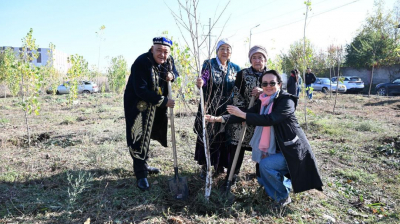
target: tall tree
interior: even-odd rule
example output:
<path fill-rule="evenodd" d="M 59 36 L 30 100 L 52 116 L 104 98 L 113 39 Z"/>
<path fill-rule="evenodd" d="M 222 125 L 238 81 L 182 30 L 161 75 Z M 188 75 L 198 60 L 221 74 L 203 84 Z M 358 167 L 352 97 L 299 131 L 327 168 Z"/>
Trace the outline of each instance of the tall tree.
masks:
<path fill-rule="evenodd" d="M 396 52 L 398 45 L 396 42 L 396 22 L 393 20 L 391 12 L 385 14 L 383 0 L 377 0 L 375 3 L 375 10 L 373 14 L 367 17 L 365 22 L 354 39 L 351 44 L 347 45 L 346 50 L 346 65 L 358 68 L 370 68 L 371 70 L 370 83 L 368 93 L 370 95 L 373 80 L 374 70 L 376 67 L 383 66 L 389 66 L 399 62 L 399 58 Z"/>
<path fill-rule="evenodd" d="M 20 59 L 22 59 L 18 61 L 18 71 L 20 75 L 21 95 L 20 93 L 21 101 L 21 107 L 24 112 L 28 138 L 28 145 L 30 146 L 31 141 L 30 136 L 30 129 L 28 119 L 28 115 L 33 112 L 38 115 L 40 108 L 40 104 L 38 100 L 40 87 L 41 87 L 42 77 L 40 73 L 40 68 L 31 63 L 31 62 L 35 60 L 38 56 L 36 41 L 33 37 L 33 29 L 31 28 L 27 35 L 22 40 L 22 45 L 20 53 Z"/>
<path fill-rule="evenodd" d="M 199 77 L 201 77 L 201 54 L 202 56 L 201 48 L 207 45 L 207 37 L 210 37 L 210 33 L 218 22 L 230 2 L 228 2 L 219 14 L 217 14 L 215 21 L 211 24 L 209 24 L 209 28 L 208 35 L 202 35 L 201 31 L 201 27 L 198 8 L 200 0 L 184 0 L 186 1 L 177 0 L 179 6 L 179 10 L 170 10 L 180 30 L 187 46 L 191 46 L 190 49 L 192 55 L 194 59 L 194 63 L 191 67 L 193 72 Z M 203 95 L 202 88 L 200 88 L 200 92 L 201 100 L 200 98 L 201 105 L 203 133 L 202 132 L 203 139 L 202 139 L 204 146 L 207 164 L 207 173 L 205 189 L 205 197 L 207 201 L 211 193 L 212 178 L 211 171 L 210 151 L 209 146 L 209 136 L 207 135 L 205 122 L 204 115 L 204 111 L 207 111 L 207 105 L 204 100 Z M 210 43 L 208 55 L 208 58 L 211 58 L 211 52 L 213 52 L 216 44 L 212 48 Z M 183 30 L 189 34 L 190 39 L 185 38 L 182 31 Z"/>

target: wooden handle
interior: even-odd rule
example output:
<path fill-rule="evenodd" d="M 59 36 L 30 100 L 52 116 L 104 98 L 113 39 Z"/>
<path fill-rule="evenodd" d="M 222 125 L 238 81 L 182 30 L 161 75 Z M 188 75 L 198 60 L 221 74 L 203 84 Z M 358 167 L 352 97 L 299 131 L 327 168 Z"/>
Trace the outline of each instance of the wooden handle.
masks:
<path fill-rule="evenodd" d="M 247 126 L 245 122 L 243 125 L 242 123 L 242 127 L 239 137 L 240 135 L 240 138 L 238 144 L 236 148 L 234 159 L 231 165 L 230 171 L 229 175 L 228 180 L 230 183 L 232 181 L 233 175 L 234 174 L 237 162 L 240 152 L 242 144 L 247 128 Z M 250 109 L 253 105 L 255 101 L 255 96 L 252 96 L 251 100 L 250 101 L 248 109 Z"/>
<path fill-rule="evenodd" d="M 174 119 L 174 115 L 173 108 L 169 108 L 170 114 L 170 123 L 171 129 L 172 145 L 173 153 L 174 163 L 174 167 L 177 168 L 177 159 L 176 142 L 175 134 Z M 168 99 L 172 99 L 172 92 L 171 81 L 169 81 L 168 84 Z"/>

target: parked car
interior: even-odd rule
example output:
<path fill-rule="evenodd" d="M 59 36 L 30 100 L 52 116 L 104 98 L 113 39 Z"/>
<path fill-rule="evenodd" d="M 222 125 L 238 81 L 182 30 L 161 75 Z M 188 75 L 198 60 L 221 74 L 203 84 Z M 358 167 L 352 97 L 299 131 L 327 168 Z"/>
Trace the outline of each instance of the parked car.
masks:
<path fill-rule="evenodd" d="M 340 78 L 344 78 L 343 83 L 346 87 L 347 88 L 347 92 L 359 93 L 360 92 L 364 89 L 364 83 L 360 77 L 352 76 L 344 76 Z M 330 79 L 334 82 L 336 82 L 337 78 L 338 77 L 333 77 Z M 341 83 L 340 81 L 339 83 Z"/>
<path fill-rule="evenodd" d="M 99 90 L 97 84 L 91 81 L 81 81 L 79 82 L 78 83 L 78 93 L 97 93 Z M 69 84 L 70 83 L 69 81 L 62 84 L 57 87 L 57 94 L 69 94 L 70 89 Z M 51 91 L 53 90 L 49 89 L 46 92 L 49 94 L 53 92 Z"/>
<path fill-rule="evenodd" d="M 330 91 L 335 92 L 336 92 L 338 86 L 338 93 L 339 92 L 346 92 L 347 89 L 345 85 L 340 83 L 339 82 L 339 86 L 336 82 L 332 82 L 329 78 L 317 78 L 315 82 L 312 85 L 314 91 L 321 91 L 324 93 L 326 93 Z"/>
<path fill-rule="evenodd" d="M 378 94 L 379 95 L 383 96 L 388 95 L 395 95 L 399 94 L 400 96 L 400 78 L 398 78 L 393 81 L 394 82 L 388 83 L 381 83 L 377 85 L 376 86 L 376 90 Z"/>

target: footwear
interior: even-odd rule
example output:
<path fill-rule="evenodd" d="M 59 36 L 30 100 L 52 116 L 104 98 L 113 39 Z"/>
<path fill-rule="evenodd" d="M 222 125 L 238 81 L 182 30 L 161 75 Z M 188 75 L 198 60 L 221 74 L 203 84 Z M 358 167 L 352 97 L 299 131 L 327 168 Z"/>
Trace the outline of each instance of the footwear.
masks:
<path fill-rule="evenodd" d="M 206 166 L 204 165 L 202 165 L 200 172 L 200 173 L 199 177 L 203 180 L 205 180 L 207 175 Z"/>
<path fill-rule="evenodd" d="M 291 204 L 291 199 L 289 195 L 286 199 L 283 199 L 277 203 L 277 207 L 278 205 L 281 209 L 282 208 L 289 204 L 290 202 Z"/>
<path fill-rule="evenodd" d="M 151 174 L 149 175 L 154 174 L 159 174 L 160 173 L 160 169 L 150 166 L 146 164 L 146 168 L 148 172 L 148 174 Z"/>
<path fill-rule="evenodd" d="M 230 184 L 232 187 L 236 182 L 237 176 L 235 173 L 232 178 L 232 180 Z M 228 177 L 227 175 L 225 182 L 219 187 L 222 188 L 227 188 L 228 186 L 227 181 L 228 183 Z"/>
<path fill-rule="evenodd" d="M 149 184 L 147 180 L 147 178 L 140 178 L 142 179 L 138 179 L 137 182 L 137 186 L 140 190 L 145 191 L 149 189 Z"/>

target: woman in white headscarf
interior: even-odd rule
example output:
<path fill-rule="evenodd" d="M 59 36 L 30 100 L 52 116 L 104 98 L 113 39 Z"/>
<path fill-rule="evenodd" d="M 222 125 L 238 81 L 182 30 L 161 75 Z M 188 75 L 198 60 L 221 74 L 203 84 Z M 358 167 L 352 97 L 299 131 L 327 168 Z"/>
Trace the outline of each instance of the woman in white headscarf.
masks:
<path fill-rule="evenodd" d="M 216 51 L 217 57 L 204 61 L 200 79 L 198 77 L 196 84 L 198 88 L 203 88 L 204 100 L 207 111 L 204 111 L 208 114 L 211 114 L 217 116 L 223 115 L 226 111 L 226 105 L 231 104 L 232 100 L 232 93 L 235 82 L 236 74 L 240 71 L 240 67 L 230 61 L 232 51 L 232 47 L 227 39 L 223 39 L 218 42 Z M 228 168 L 229 160 L 229 155 L 226 146 L 226 140 L 225 125 L 217 124 L 209 124 L 207 127 L 207 133 L 209 137 L 211 160 L 211 165 L 213 165 L 216 172 L 217 173 L 223 172 L 224 167 Z M 205 170 L 206 162 L 202 134 L 202 117 L 200 105 L 199 107 L 194 126 L 194 130 L 198 136 L 196 141 L 195 158 L 199 165 L 202 165 L 202 170 L 200 176 L 204 179 L 206 175 Z"/>

